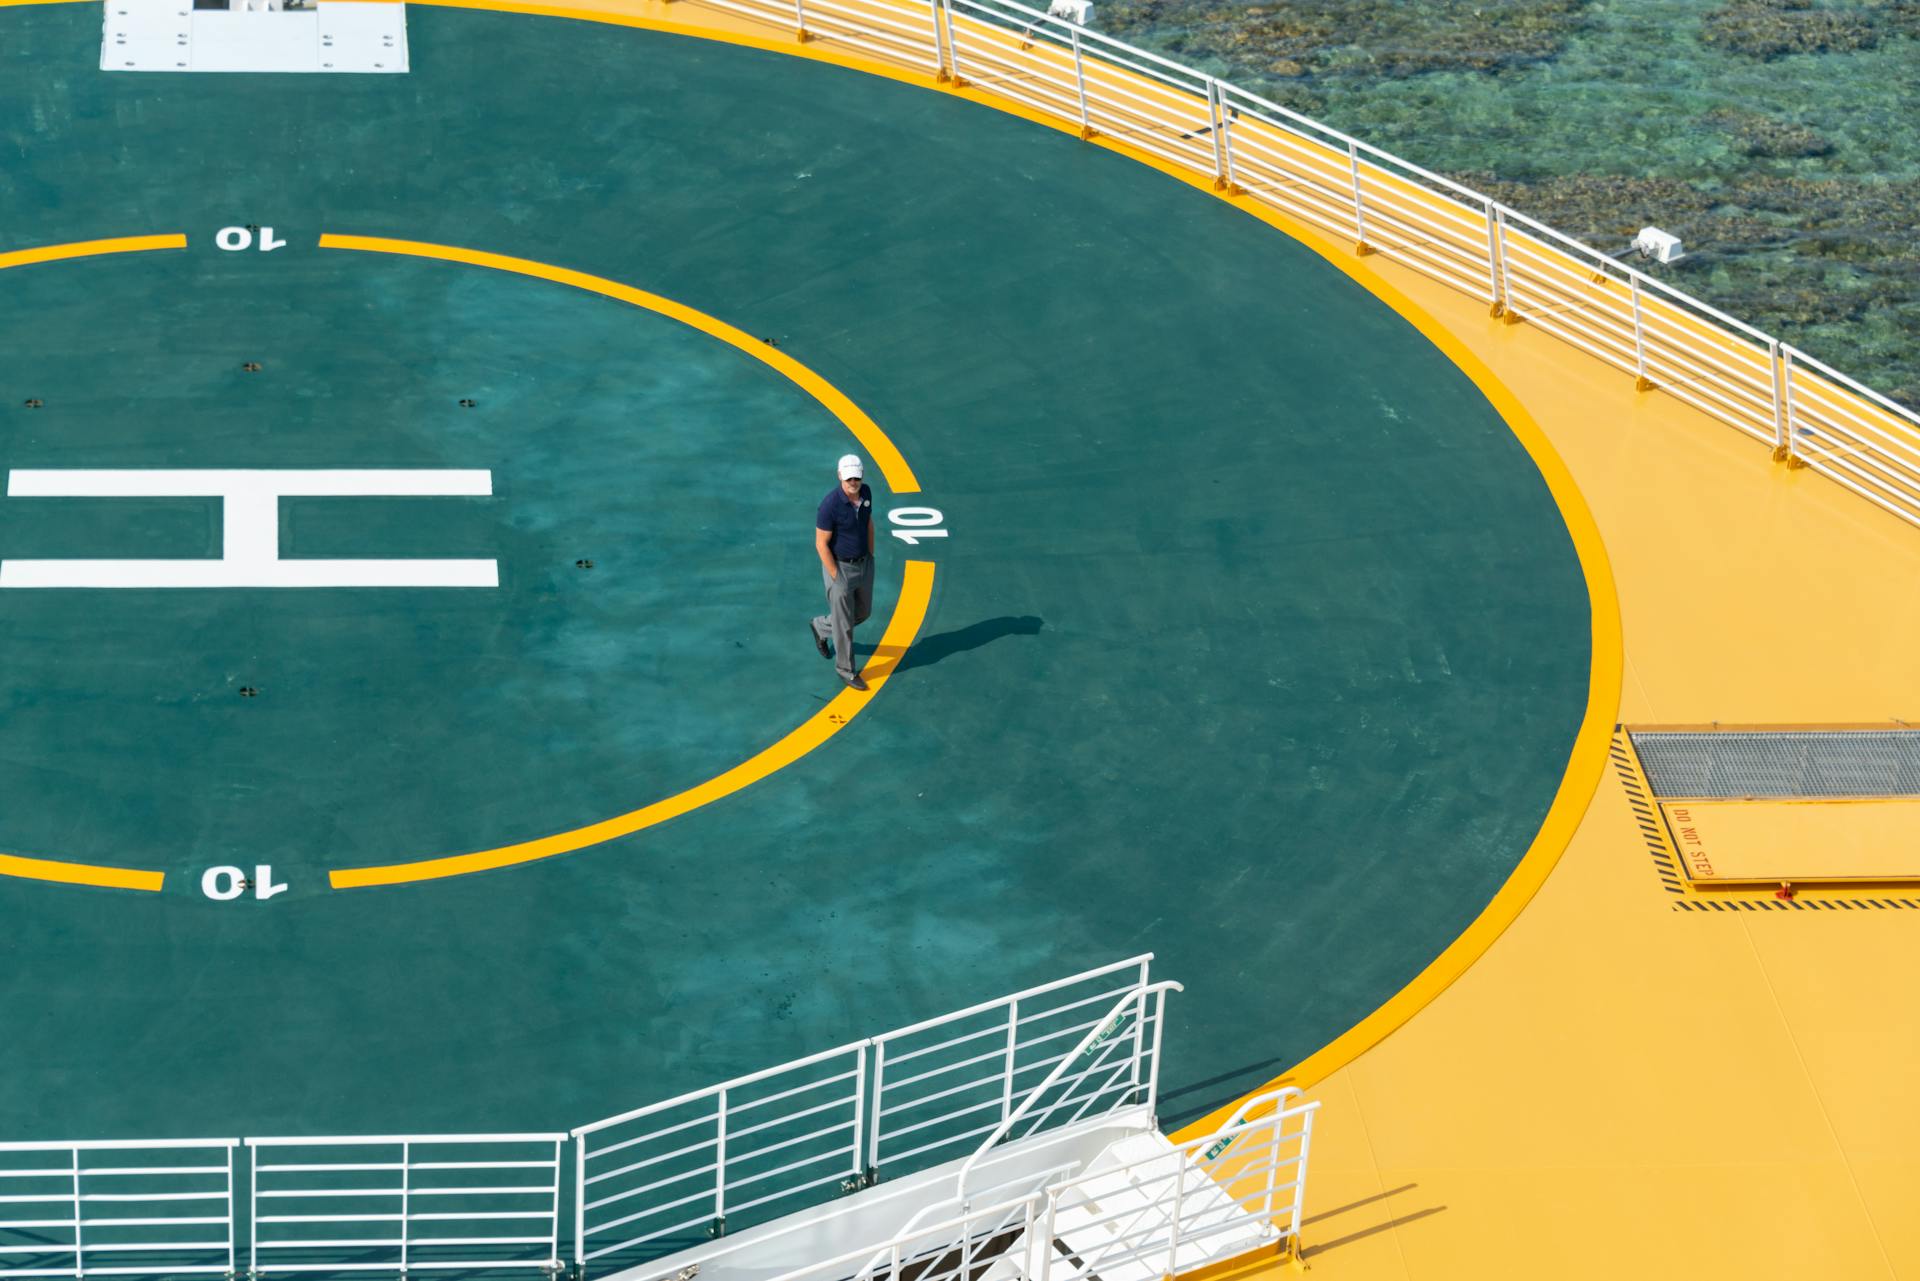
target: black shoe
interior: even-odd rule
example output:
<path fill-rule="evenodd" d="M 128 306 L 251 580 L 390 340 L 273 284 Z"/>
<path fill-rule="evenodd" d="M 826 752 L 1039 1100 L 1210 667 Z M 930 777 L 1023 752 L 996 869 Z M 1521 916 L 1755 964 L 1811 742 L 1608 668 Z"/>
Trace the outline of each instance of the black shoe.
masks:
<path fill-rule="evenodd" d="M 809 627 L 809 633 L 822 659 L 832 659 L 832 653 L 828 640 L 813 629 L 810 622 Z"/>
<path fill-rule="evenodd" d="M 866 691 L 870 687 L 858 673 L 845 680 L 846 685 L 851 689 L 858 691 Z"/>

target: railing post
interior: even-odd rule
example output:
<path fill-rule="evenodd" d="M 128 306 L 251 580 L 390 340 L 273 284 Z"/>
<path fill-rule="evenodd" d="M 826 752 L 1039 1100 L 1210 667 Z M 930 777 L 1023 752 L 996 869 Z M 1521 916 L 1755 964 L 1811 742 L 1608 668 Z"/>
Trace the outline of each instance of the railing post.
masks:
<path fill-rule="evenodd" d="M 862 1154 L 865 1132 L 864 1118 L 865 1114 L 867 1079 L 866 1069 L 867 1045 L 863 1042 L 858 1048 L 856 1066 L 856 1088 L 852 1126 L 853 1139 L 850 1145 L 852 1164 L 851 1173 L 858 1179 L 862 1172 Z"/>
<path fill-rule="evenodd" d="M 84 1277 L 84 1248 L 82 1238 L 82 1200 L 80 1170 L 80 1149 L 75 1147 L 70 1149 L 71 1160 L 73 1209 L 72 1224 L 74 1234 L 75 1278 Z"/>
<path fill-rule="evenodd" d="M 942 33 L 940 14 L 941 0 L 929 0 L 929 16 L 932 29 L 936 81 L 943 83 L 950 81 L 951 77 L 947 69 L 945 45 Z"/>
<path fill-rule="evenodd" d="M 1018 1015 L 1019 1003 L 1017 998 L 1009 1002 L 1006 1044 L 1004 1054 L 1001 1123 L 1006 1122 L 1011 1115 L 1013 1106 L 1012 1097 L 1019 1020 Z"/>
<path fill-rule="evenodd" d="M 1188 1167 L 1184 1154 L 1179 1154 L 1175 1160 L 1173 1200 L 1169 1228 L 1168 1255 L 1163 1272 L 1166 1277 L 1175 1277 L 1179 1272 L 1177 1252 L 1180 1241 L 1180 1231 L 1185 1179 Z"/>
<path fill-rule="evenodd" d="M 1495 204 L 1489 199 L 1485 204 L 1490 300 L 1490 315 L 1497 318 L 1505 313 L 1505 287 L 1501 245 Z"/>
<path fill-rule="evenodd" d="M 951 81 L 956 87 L 965 86 L 965 81 L 953 25 L 951 0 L 938 0 L 942 24 L 945 32 L 948 60 L 951 76 Z"/>
<path fill-rule="evenodd" d="M 553 1177 L 550 1220 L 550 1255 L 549 1262 L 556 1281 L 561 1268 L 558 1247 L 560 1231 L 559 1221 L 560 1213 L 560 1193 L 563 1176 L 563 1149 L 564 1139 L 557 1139 L 554 1143 Z"/>
<path fill-rule="evenodd" d="M 399 1272 L 404 1276 L 408 1269 L 410 1238 L 410 1142 L 403 1140 L 402 1145 L 401 1235 Z"/>
<path fill-rule="evenodd" d="M 867 1168 L 877 1173 L 880 1163 L 881 1117 L 884 1101 L 884 1075 L 886 1042 L 880 1041 L 875 1044 L 874 1090 L 869 1117 L 869 1138 Z"/>
<path fill-rule="evenodd" d="M 1800 434 L 1797 419 L 1797 403 L 1794 370 L 1794 348 L 1783 347 L 1782 385 L 1785 408 L 1786 454 L 1784 460 L 1791 465 L 1798 464 L 1800 452 Z"/>
<path fill-rule="evenodd" d="M 1047 1193 L 1048 1199 L 1044 1233 L 1040 1245 L 1041 1260 L 1040 1281 L 1050 1281 L 1051 1261 L 1055 1254 L 1055 1243 L 1058 1193 L 1057 1189 L 1050 1189 Z"/>
<path fill-rule="evenodd" d="M 1091 139 L 1094 132 L 1091 125 L 1084 69 L 1084 62 L 1078 24 L 1069 23 L 1068 27 L 1074 64 L 1077 98 L 1081 123 L 1081 136 L 1083 140 Z"/>
<path fill-rule="evenodd" d="M 1230 184 L 1223 141 L 1224 121 L 1219 99 L 1219 83 L 1209 76 L 1206 81 L 1210 131 L 1213 146 L 1216 190 L 1224 190 Z"/>
<path fill-rule="evenodd" d="M 1289 1229 L 1288 1252 L 1290 1257 L 1297 1258 L 1301 1255 L 1300 1232 L 1303 1214 L 1305 1191 L 1309 1160 L 1311 1135 L 1317 1105 L 1312 1105 L 1301 1113 L 1303 1126 L 1300 1138 L 1300 1148 L 1294 1182 L 1294 1196 Z"/>
<path fill-rule="evenodd" d="M 1646 375 L 1644 348 L 1644 335 L 1639 278 L 1639 274 L 1630 270 L 1629 275 L 1631 310 L 1633 325 L 1636 383 L 1636 388 L 1641 391 L 1651 391 L 1655 385 Z"/>
<path fill-rule="evenodd" d="M 229 1258 L 228 1271 L 231 1275 L 236 1269 L 236 1210 L 234 1202 L 234 1164 L 236 1157 L 235 1145 L 229 1145 L 227 1149 L 227 1164 L 225 1185 L 227 1197 L 227 1247 Z"/>
<path fill-rule="evenodd" d="M 583 1135 L 575 1139 L 575 1245 L 576 1276 L 573 1281 L 585 1281 L 585 1226 L 586 1182 L 585 1169 L 588 1138 Z"/>
<path fill-rule="evenodd" d="M 723 1088 L 718 1093 L 718 1109 L 716 1119 L 716 1158 L 714 1200 L 714 1232 L 716 1236 L 724 1231 L 727 1152 L 727 1091 Z"/>
<path fill-rule="evenodd" d="M 1164 1022 L 1165 988 L 1154 994 L 1155 1000 L 1154 1026 L 1150 1044 L 1148 1091 L 1148 1103 L 1157 1128 L 1158 1080 L 1161 1046 L 1163 1040 Z M 1139 1013 L 1144 1020 L 1145 1008 L 1143 1002 Z"/>
<path fill-rule="evenodd" d="M 794 0 L 794 19 L 797 38 L 802 44 L 807 42 L 812 38 L 806 27 L 806 16 L 804 8 L 804 0 Z"/>
<path fill-rule="evenodd" d="M 1497 203 L 1493 206 L 1495 242 L 1502 286 L 1502 298 L 1498 315 L 1509 324 L 1518 323 L 1520 317 L 1515 308 L 1512 296 L 1511 271 L 1506 252 L 1506 209 Z"/>
<path fill-rule="evenodd" d="M 1777 339 L 1769 339 L 1769 350 L 1772 402 L 1775 438 L 1773 456 L 1775 461 L 1783 461 L 1789 454 L 1787 435 L 1781 345 Z"/>
<path fill-rule="evenodd" d="M 899 1281 L 902 1260 L 901 1253 L 901 1243 L 897 1240 L 890 1246 L 890 1258 L 889 1275 L 890 1281 Z"/>
<path fill-rule="evenodd" d="M 1145 1003 L 1141 1002 L 1135 1012 L 1135 1022 L 1131 1037 L 1133 1043 L 1129 1066 L 1129 1083 L 1135 1093 L 1142 1083 L 1141 1078 L 1141 1065 L 1144 1049 L 1144 1041 L 1147 1012 Z"/>
<path fill-rule="evenodd" d="M 1367 243 L 1357 144 L 1350 140 L 1348 147 L 1351 181 L 1351 191 L 1356 230 L 1356 253 L 1364 256 L 1373 252 L 1373 248 Z"/>
<path fill-rule="evenodd" d="M 1278 1216 L 1275 1201 L 1281 1157 L 1281 1150 L 1285 1137 L 1285 1097 L 1275 1101 L 1270 1155 L 1268 1162 L 1266 1201 L 1266 1213 L 1269 1224 Z"/>
<path fill-rule="evenodd" d="M 258 1211 L 259 1199 L 258 1192 L 259 1148 L 249 1145 L 249 1197 L 248 1201 L 249 1221 L 249 1278 L 258 1277 Z"/>

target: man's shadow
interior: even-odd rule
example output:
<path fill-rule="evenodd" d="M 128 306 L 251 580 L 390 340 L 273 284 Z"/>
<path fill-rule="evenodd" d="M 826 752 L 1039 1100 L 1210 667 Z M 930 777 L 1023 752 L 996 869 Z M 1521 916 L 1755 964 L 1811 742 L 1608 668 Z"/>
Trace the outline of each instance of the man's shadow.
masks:
<path fill-rule="evenodd" d="M 1035 616 L 1004 616 L 974 623 L 957 630 L 921 638 L 911 645 L 894 671 L 899 672 L 932 665 L 952 655 L 978 648 L 1003 637 L 1019 635 L 1029 636 L 1038 635 L 1043 629 L 1043 620 Z"/>

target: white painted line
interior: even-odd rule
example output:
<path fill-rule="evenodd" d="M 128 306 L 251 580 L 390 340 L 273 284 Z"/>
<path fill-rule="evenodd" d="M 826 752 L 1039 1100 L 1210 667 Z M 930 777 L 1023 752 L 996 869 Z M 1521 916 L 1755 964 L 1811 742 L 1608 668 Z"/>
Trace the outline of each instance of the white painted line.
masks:
<path fill-rule="evenodd" d="M 491 471 L 480 469 L 17 469 L 9 471 L 7 493 L 16 497 L 121 497 L 144 496 L 223 497 L 235 492 L 270 493 L 285 496 L 491 496 Z"/>
<path fill-rule="evenodd" d="M 496 560 L 335 560 L 313 559 L 275 560 L 252 566 L 223 559 L 165 560 L 9 560 L 0 563 L 0 589 L 62 588 L 129 589 L 180 588 L 489 588 L 499 586 Z"/>
<path fill-rule="evenodd" d="M 491 496 L 491 471 L 451 469 L 348 469 L 324 470 L 202 469 L 19 469 L 8 473 L 8 497 L 219 497 L 223 506 L 223 553 L 220 559 L 10 559 L 0 562 L 0 588 L 221 588 L 498 587 L 497 561 L 469 559 L 280 559 L 278 542 L 279 500 L 283 497 L 348 497 Z"/>

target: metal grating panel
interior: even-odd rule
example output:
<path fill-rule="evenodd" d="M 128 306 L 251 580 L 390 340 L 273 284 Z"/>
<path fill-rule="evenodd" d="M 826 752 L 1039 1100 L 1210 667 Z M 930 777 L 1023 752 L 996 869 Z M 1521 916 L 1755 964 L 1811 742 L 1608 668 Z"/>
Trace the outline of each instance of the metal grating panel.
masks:
<path fill-rule="evenodd" d="M 1829 731 L 1794 731 L 1632 732 L 1630 736 L 1654 794 L 1660 797 L 1709 798 L 1764 798 L 1920 796 L 1920 730 L 1837 730 Z"/>

